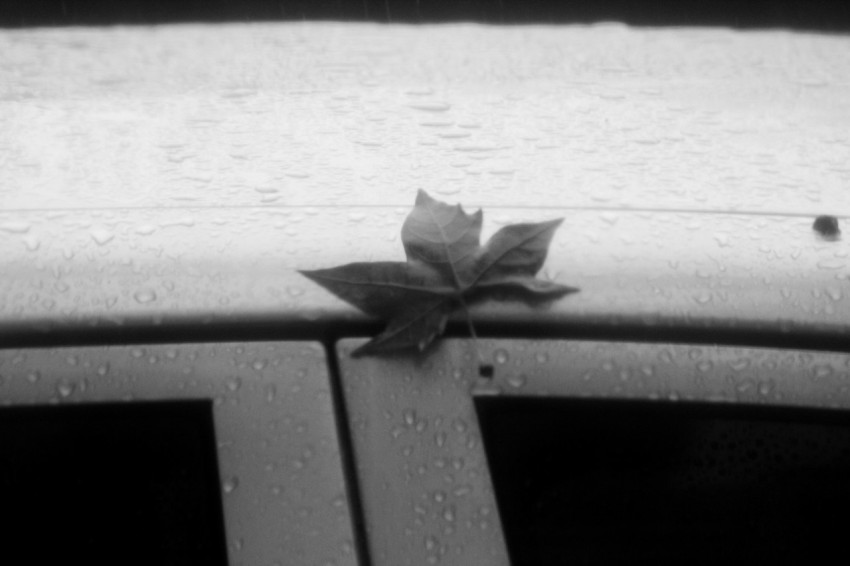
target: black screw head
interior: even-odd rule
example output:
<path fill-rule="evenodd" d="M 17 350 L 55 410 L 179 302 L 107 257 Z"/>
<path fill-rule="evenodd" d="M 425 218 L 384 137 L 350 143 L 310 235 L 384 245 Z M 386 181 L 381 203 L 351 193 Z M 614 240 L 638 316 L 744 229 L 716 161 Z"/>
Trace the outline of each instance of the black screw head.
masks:
<path fill-rule="evenodd" d="M 838 220 L 836 217 L 828 215 L 821 215 L 816 218 L 812 226 L 814 231 L 823 239 L 831 241 L 839 240 L 841 232 L 839 226 Z"/>
<path fill-rule="evenodd" d="M 487 379 L 493 378 L 494 374 L 494 366 L 490 364 L 479 365 L 479 376 L 485 378 L 489 378 Z"/>

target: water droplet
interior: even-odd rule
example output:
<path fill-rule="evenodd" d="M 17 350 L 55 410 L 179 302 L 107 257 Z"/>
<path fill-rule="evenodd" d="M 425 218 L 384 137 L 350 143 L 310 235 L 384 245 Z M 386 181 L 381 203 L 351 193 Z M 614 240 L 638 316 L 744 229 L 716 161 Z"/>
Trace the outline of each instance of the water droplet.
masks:
<path fill-rule="evenodd" d="M 528 380 L 527 376 L 524 374 L 518 374 L 520 375 L 515 375 L 508 378 L 508 384 L 515 389 L 519 389 L 525 386 Z"/>
<path fill-rule="evenodd" d="M 111 241 L 115 235 L 105 229 L 97 228 L 90 231 L 90 235 L 97 244 L 101 246 L 105 245 Z"/>
<path fill-rule="evenodd" d="M 237 377 L 232 377 L 226 380 L 226 385 L 227 389 L 231 392 L 237 392 L 241 386 L 241 378 Z"/>
<path fill-rule="evenodd" d="M 410 108 L 423 111 L 430 112 L 443 112 L 447 111 L 451 108 L 450 104 L 443 102 L 434 101 L 432 102 L 421 102 L 407 105 Z"/>
<path fill-rule="evenodd" d="M 441 195 L 448 196 L 457 194 L 461 192 L 461 187 L 448 185 L 444 185 L 442 186 L 433 188 L 434 192 Z"/>
<path fill-rule="evenodd" d="M 259 359 L 261 360 L 255 360 L 252 364 L 252 368 L 257 371 L 262 371 L 268 364 L 268 360 L 264 359 Z"/>
<path fill-rule="evenodd" d="M 37 383 L 40 379 L 41 375 L 39 371 L 31 371 L 27 376 L 27 381 L 28 381 L 33 384 Z"/>
<path fill-rule="evenodd" d="M 709 303 L 713 300 L 713 295 L 709 292 L 704 291 L 698 293 L 693 297 L 696 302 L 701 305 L 705 305 Z"/>
<path fill-rule="evenodd" d="M 265 397 L 266 401 L 270 403 L 275 401 L 276 396 L 277 392 L 276 385 L 274 384 L 268 384 L 265 388 Z"/>
<path fill-rule="evenodd" d="M 416 419 L 416 414 L 415 410 L 411 409 L 405 409 L 403 412 L 403 419 L 406 425 L 411 426 L 415 425 Z"/>
<path fill-rule="evenodd" d="M 135 230 L 136 234 L 147 236 L 152 234 L 158 230 L 156 226 L 149 224 L 145 224 L 136 227 Z"/>
<path fill-rule="evenodd" d="M 57 392 L 61 398 L 66 398 L 70 396 L 74 392 L 75 386 L 73 383 L 69 382 L 63 380 L 58 383 L 56 387 Z"/>
<path fill-rule="evenodd" d="M 156 300 L 157 296 L 154 290 L 147 288 L 149 289 L 143 289 L 135 292 L 133 296 L 136 301 L 141 304 L 147 304 L 152 302 Z"/>
<path fill-rule="evenodd" d="M 471 488 L 467 485 L 461 485 L 454 489 L 453 494 L 457 497 L 462 497 L 471 493 Z"/>
<path fill-rule="evenodd" d="M 822 270 L 839 270 L 844 269 L 848 262 L 838 259 L 824 259 L 817 262 L 817 267 Z"/>
<path fill-rule="evenodd" d="M 475 383 L 472 387 L 470 391 L 472 395 L 491 396 L 496 396 L 501 394 L 501 389 L 498 385 L 492 384 L 489 380 L 484 383 Z"/>
<path fill-rule="evenodd" d="M 823 378 L 830 377 L 834 372 L 832 366 L 823 364 L 825 365 L 817 365 L 812 368 L 812 373 L 815 378 Z"/>
<path fill-rule="evenodd" d="M 772 393 L 775 384 L 772 380 L 763 381 L 759 382 L 758 387 L 758 393 L 763 396 L 768 396 Z"/>
<path fill-rule="evenodd" d="M 723 248 L 726 247 L 730 247 L 729 235 L 725 233 L 717 233 L 713 235 L 713 236 L 719 247 Z"/>
<path fill-rule="evenodd" d="M 223 489 L 226 494 L 232 493 L 239 485 L 239 481 L 237 477 L 233 476 L 226 479 L 223 484 Z"/>
<path fill-rule="evenodd" d="M 37 251 L 40 247 L 41 242 L 36 236 L 32 235 L 26 235 L 22 239 L 28 251 Z"/>
<path fill-rule="evenodd" d="M 500 348 L 494 352 L 494 358 L 497 364 L 503 365 L 509 361 L 509 356 L 508 352 L 504 349 Z"/>
<path fill-rule="evenodd" d="M 549 361 L 549 354 L 546 352 L 538 352 L 535 357 L 536 362 L 541 364 L 550 362 Z"/>
<path fill-rule="evenodd" d="M 0 223 L 0 230 L 10 233 L 23 234 L 29 231 L 31 227 L 31 223 L 20 221 L 10 221 L 8 222 Z"/>
<path fill-rule="evenodd" d="M 446 521 L 450 522 L 454 522 L 456 517 L 456 509 L 454 505 L 448 505 L 443 511 L 443 517 Z"/>
<path fill-rule="evenodd" d="M 108 362 L 98 366 L 96 370 L 97 375 L 102 377 L 107 375 L 109 372 L 110 368 L 110 364 Z"/>

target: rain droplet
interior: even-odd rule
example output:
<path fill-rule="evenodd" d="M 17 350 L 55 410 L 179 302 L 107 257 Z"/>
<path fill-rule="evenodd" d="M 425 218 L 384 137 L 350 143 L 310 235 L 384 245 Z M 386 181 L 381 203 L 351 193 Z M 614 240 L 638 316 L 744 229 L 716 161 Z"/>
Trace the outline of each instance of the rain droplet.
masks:
<path fill-rule="evenodd" d="M 232 493 L 239 485 L 239 481 L 237 477 L 233 476 L 226 479 L 223 484 L 223 489 L 226 494 Z"/>
<path fill-rule="evenodd" d="M 28 251 L 37 251 L 40 247 L 41 242 L 38 238 L 33 235 L 27 235 L 22 238 L 25 245 Z"/>
<path fill-rule="evenodd" d="M 696 302 L 701 305 L 709 304 L 713 299 L 713 295 L 709 292 L 700 292 L 693 297 Z"/>
<path fill-rule="evenodd" d="M 153 234 L 157 230 L 156 226 L 148 224 L 144 224 L 139 226 L 135 228 L 135 232 L 140 235 L 144 235 L 145 236 Z"/>
<path fill-rule="evenodd" d="M 834 372 L 832 366 L 826 365 L 817 365 L 812 368 L 812 373 L 815 378 L 825 378 L 831 376 Z"/>
<path fill-rule="evenodd" d="M 461 485 L 454 489 L 453 494 L 457 497 L 462 497 L 471 493 L 471 488 L 467 485 Z"/>
<path fill-rule="evenodd" d="M 101 246 L 105 245 L 111 241 L 114 237 L 114 234 L 104 229 L 97 228 L 90 231 L 90 235 L 97 244 Z"/>
<path fill-rule="evenodd" d="M 451 107 L 449 103 L 433 101 L 435 102 L 425 102 L 410 104 L 408 106 L 413 109 L 430 112 L 443 112 L 448 111 Z"/>
<path fill-rule="evenodd" d="M 843 296 L 842 292 L 839 288 L 835 287 L 827 287 L 824 291 L 827 296 L 833 301 L 837 302 L 842 300 Z"/>
<path fill-rule="evenodd" d="M 508 384 L 512 387 L 516 389 L 520 389 L 526 385 L 528 379 L 525 374 L 518 374 L 520 375 L 515 375 L 508 378 Z"/>
<path fill-rule="evenodd" d="M 494 354 L 494 358 L 497 364 L 504 364 L 508 362 L 509 358 L 509 353 L 504 349 L 501 348 L 496 350 Z"/>
<path fill-rule="evenodd" d="M 403 413 L 403 418 L 406 425 L 411 426 L 415 425 L 416 419 L 416 414 L 415 410 L 411 409 L 405 409 Z"/>
<path fill-rule="evenodd" d="M 444 509 L 443 514 L 443 518 L 447 521 L 452 523 L 455 519 L 456 515 L 455 506 L 453 505 L 449 505 Z"/>
<path fill-rule="evenodd" d="M 65 381 L 60 381 L 57 385 L 56 389 L 58 394 L 62 398 L 66 398 L 70 396 L 74 391 L 75 387 L 73 383 Z"/>
<path fill-rule="evenodd" d="M 38 382 L 40 380 L 41 376 L 40 372 L 38 371 L 32 371 L 34 372 L 30 372 L 27 376 L 27 380 L 31 383 L 34 384 Z"/>
<path fill-rule="evenodd" d="M 156 293 L 151 289 L 143 289 L 134 293 L 133 297 L 138 303 L 143 304 L 151 303 L 157 299 Z"/>
<path fill-rule="evenodd" d="M 31 229 L 31 224 L 27 222 L 19 221 L 11 221 L 0 224 L 0 230 L 11 233 L 22 234 L 27 232 Z"/>
<path fill-rule="evenodd" d="M 241 378 L 237 377 L 230 377 L 226 382 L 226 387 L 230 392 L 234 392 L 238 391 L 241 386 Z"/>

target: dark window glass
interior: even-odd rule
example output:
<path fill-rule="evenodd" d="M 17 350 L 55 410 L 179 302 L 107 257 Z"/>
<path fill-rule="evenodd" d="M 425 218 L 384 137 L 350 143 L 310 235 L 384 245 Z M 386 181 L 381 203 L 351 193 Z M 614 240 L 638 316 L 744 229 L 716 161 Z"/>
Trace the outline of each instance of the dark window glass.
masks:
<path fill-rule="evenodd" d="M 843 412 L 712 404 L 501 398 L 479 398 L 475 401 L 513 566 L 564 564 L 691 564 L 816 564 L 846 553 L 846 513 L 850 506 L 850 418 Z"/>
<path fill-rule="evenodd" d="M 42 564 L 215 566 L 227 564 L 211 403 L 206 401 L 189 402 L 101 404 L 70 406 L 13 407 L 0 410 L 0 497 L 3 528 L 1 533 L 4 564 Z"/>

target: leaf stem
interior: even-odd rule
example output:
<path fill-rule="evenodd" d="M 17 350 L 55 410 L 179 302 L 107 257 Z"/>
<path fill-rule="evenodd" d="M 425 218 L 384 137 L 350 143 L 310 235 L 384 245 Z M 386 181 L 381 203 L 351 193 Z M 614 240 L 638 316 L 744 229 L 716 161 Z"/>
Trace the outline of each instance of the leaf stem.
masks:
<path fill-rule="evenodd" d="M 485 361 L 481 352 L 479 345 L 478 338 L 471 319 L 471 315 L 467 304 L 462 294 L 458 294 L 457 298 L 463 310 L 472 340 L 473 344 L 480 366 L 486 365 Z"/>

